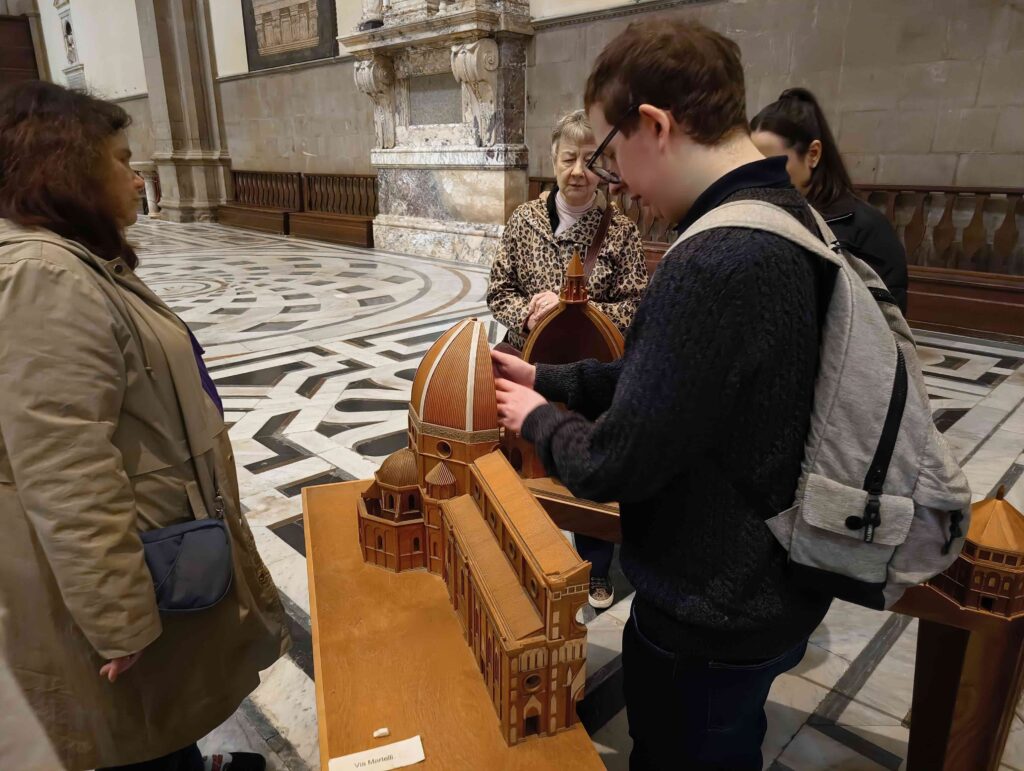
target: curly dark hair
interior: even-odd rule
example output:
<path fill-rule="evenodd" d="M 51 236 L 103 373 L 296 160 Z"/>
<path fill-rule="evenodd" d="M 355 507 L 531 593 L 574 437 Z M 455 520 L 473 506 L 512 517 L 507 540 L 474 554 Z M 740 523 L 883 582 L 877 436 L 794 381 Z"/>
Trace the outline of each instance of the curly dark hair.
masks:
<path fill-rule="evenodd" d="M 121 107 L 80 92 L 42 81 L 27 81 L 0 89 L 0 216 L 23 226 L 45 228 L 63 237 L 77 242 L 104 259 L 122 258 L 134 268 L 138 258 L 127 242 L 109 201 L 101 194 L 106 188 L 106 140 L 129 125 L 132 119 Z"/>

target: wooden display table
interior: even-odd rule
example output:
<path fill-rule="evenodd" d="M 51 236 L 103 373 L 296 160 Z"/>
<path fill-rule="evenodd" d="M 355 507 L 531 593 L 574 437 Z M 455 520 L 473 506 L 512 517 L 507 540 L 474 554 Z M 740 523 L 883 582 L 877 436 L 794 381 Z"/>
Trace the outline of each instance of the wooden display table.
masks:
<path fill-rule="evenodd" d="M 928 585 L 909 589 L 893 610 L 919 619 L 908 763 L 908 771 L 994 771 L 998 769 L 1024 679 L 1024 618 L 1009 620 L 985 613 L 962 608 Z"/>
<path fill-rule="evenodd" d="M 973 610 L 963 609 L 928 585 L 909 589 L 892 611 L 920 619 L 917 648 L 907 771 L 997 771 L 1024 683 L 1024 618 L 1009 620 Z M 618 506 L 578 500 L 557 480 L 545 478 L 525 482 L 560 528 L 618 543 L 621 539 Z"/>
<path fill-rule="evenodd" d="M 425 572 L 392 573 L 364 563 L 358 545 L 356 499 L 371 483 L 367 480 L 306 488 L 302 492 L 312 628 L 321 768 L 327 771 L 329 759 L 421 735 L 426 761 L 412 768 L 509 771 L 543 769 L 598 771 L 605 768 L 584 729 L 580 725 L 551 737 L 537 738 L 509 748 L 501 738 L 496 715 L 441 578 Z M 373 740 L 372 733 L 381 726 L 390 728 L 389 738 Z"/>

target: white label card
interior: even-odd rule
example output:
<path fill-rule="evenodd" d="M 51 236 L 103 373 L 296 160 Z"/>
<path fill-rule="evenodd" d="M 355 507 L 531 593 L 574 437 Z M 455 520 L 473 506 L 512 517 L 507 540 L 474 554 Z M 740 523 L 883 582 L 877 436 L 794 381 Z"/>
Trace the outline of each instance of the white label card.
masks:
<path fill-rule="evenodd" d="M 381 746 L 376 748 L 331 759 L 329 763 L 329 771 L 384 771 L 406 767 L 424 761 L 425 757 L 420 735 L 409 739 Z"/>

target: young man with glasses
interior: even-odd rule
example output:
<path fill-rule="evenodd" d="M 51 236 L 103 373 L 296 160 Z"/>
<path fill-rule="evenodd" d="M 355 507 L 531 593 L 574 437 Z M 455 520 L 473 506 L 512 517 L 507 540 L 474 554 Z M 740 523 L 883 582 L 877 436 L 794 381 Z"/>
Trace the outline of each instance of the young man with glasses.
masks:
<path fill-rule="evenodd" d="M 534 442 L 545 466 L 581 498 L 621 502 L 622 567 L 637 591 L 623 645 L 626 703 L 633 746 L 630 769 L 759 769 L 766 724 L 764 705 L 774 678 L 800 663 L 810 635 L 829 609 L 830 597 L 808 593 L 788 580 L 785 553 L 763 521 L 792 505 L 809 425 L 818 360 L 819 324 L 828 284 L 817 259 L 778 236 L 756 230 L 725 228 L 703 233 L 669 250 L 654 275 L 627 336 L 625 357 L 609 365 L 590 361 L 559 367 L 530 365 L 495 353 L 499 415 L 504 425 Z M 743 73 L 737 44 L 698 24 L 660 21 L 632 25 L 602 51 L 587 82 L 585 102 L 595 134 L 607 136 L 593 160 L 593 172 L 685 230 L 698 218 L 728 201 L 755 199 L 779 205 L 817 234 L 806 202 L 790 183 L 783 158 L 764 159 L 750 140 L 746 121 Z M 567 403 L 569 410 L 558 409 L 547 401 Z"/>

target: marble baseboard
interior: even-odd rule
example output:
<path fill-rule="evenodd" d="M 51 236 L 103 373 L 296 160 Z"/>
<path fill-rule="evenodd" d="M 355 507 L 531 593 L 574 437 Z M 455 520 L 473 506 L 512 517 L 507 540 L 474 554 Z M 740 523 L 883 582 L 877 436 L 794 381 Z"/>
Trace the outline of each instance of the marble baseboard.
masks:
<path fill-rule="evenodd" d="M 489 265 L 497 251 L 503 227 L 498 225 L 451 222 L 381 215 L 374 220 L 374 241 L 377 249 L 405 254 L 452 260 L 481 265 Z"/>

